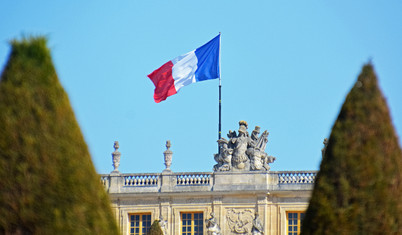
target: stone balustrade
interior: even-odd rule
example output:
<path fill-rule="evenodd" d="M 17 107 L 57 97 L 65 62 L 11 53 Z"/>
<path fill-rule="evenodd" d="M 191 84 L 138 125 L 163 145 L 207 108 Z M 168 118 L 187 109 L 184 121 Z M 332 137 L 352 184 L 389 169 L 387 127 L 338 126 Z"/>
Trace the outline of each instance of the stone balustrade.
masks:
<path fill-rule="evenodd" d="M 134 174 L 130 175 L 124 175 L 124 186 L 157 186 L 160 177 L 159 174 Z"/>
<path fill-rule="evenodd" d="M 102 185 L 106 188 L 108 188 L 109 184 L 109 175 L 101 175 L 101 181 Z"/>
<path fill-rule="evenodd" d="M 276 172 L 278 175 L 278 183 L 281 184 L 314 184 L 317 172 L 315 171 L 284 171 L 280 172 Z"/>
<path fill-rule="evenodd" d="M 176 177 L 177 181 L 177 185 L 208 185 L 210 184 L 210 180 L 212 173 L 183 173 L 181 174 L 177 174 Z"/>
<path fill-rule="evenodd" d="M 261 189 L 272 190 L 288 190 L 294 188 L 312 189 L 316 178 L 317 171 L 281 171 L 259 172 L 251 171 L 244 174 L 227 172 L 228 173 L 204 172 L 169 173 L 167 174 L 162 173 L 122 174 L 104 174 L 100 175 L 102 184 L 109 193 L 126 193 L 134 192 L 138 193 L 157 192 L 179 192 L 183 190 L 191 191 L 193 190 L 201 192 L 219 190 L 231 190 L 231 188 L 242 191 L 242 187 L 249 187 L 253 184 L 255 189 L 263 190 Z"/>

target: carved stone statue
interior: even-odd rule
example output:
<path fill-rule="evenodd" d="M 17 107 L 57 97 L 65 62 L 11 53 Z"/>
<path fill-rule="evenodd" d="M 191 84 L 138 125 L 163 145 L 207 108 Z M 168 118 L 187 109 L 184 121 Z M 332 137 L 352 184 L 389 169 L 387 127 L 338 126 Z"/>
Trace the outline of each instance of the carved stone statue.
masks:
<path fill-rule="evenodd" d="M 250 156 L 251 162 L 251 170 L 270 170 L 269 162 L 270 163 L 275 162 L 276 158 L 272 156 L 268 156 L 268 154 L 264 152 L 268 141 L 268 137 L 269 133 L 270 132 L 264 131 L 260 137 L 254 141 L 255 145 L 247 150 Z"/>
<path fill-rule="evenodd" d="M 214 212 L 211 212 L 211 218 L 205 220 L 206 224 L 207 232 L 208 235 L 221 235 L 221 230 L 216 220 Z"/>
<path fill-rule="evenodd" d="M 239 127 L 238 134 L 234 131 L 229 131 L 228 135 L 229 141 L 224 138 L 218 140 L 220 150 L 220 154 L 215 154 L 214 158 L 217 163 L 214 167 L 214 171 L 269 171 L 270 168 L 269 164 L 274 162 L 276 158 L 265 153 L 265 149 L 268 141 L 269 132 L 265 131 L 259 137 L 260 131 L 260 127 L 256 126 L 250 137 L 247 131 L 248 125 L 246 121 L 239 121 Z"/>
<path fill-rule="evenodd" d="M 264 152 L 259 151 L 254 149 L 254 151 L 249 150 L 250 154 L 250 161 L 251 159 L 250 169 L 254 171 L 258 170 L 262 170 L 268 166 L 268 170 L 270 169 L 268 165 L 266 164 L 267 154 Z"/>
<path fill-rule="evenodd" d="M 158 221 L 162 231 L 164 235 L 167 235 L 167 228 L 168 224 L 166 220 L 165 221 L 162 215 L 159 217 L 159 221 Z"/>
<path fill-rule="evenodd" d="M 255 213 L 255 219 L 254 217 L 252 229 L 251 231 L 252 235 L 260 235 L 264 234 L 264 227 L 262 221 L 260 220 L 258 212 Z"/>
<path fill-rule="evenodd" d="M 215 161 L 219 164 L 216 164 L 214 167 L 214 171 L 227 171 L 231 170 L 231 163 L 232 159 L 233 149 L 228 148 L 228 143 L 230 142 L 224 138 L 220 138 L 222 139 L 218 140 L 218 144 L 220 149 L 220 154 L 215 154 L 214 157 Z"/>
<path fill-rule="evenodd" d="M 112 154 L 112 158 L 114 170 L 113 169 L 112 173 L 120 173 L 118 169 L 118 168 L 120 164 L 120 160 L 121 154 L 118 150 L 119 149 L 119 145 L 118 141 L 115 141 L 114 143 L 114 147 L 115 151 Z"/>
<path fill-rule="evenodd" d="M 260 127 L 258 126 L 256 126 L 254 130 L 252 132 L 251 137 L 252 141 L 256 141 L 258 140 L 258 136 L 260 133 Z"/>
<path fill-rule="evenodd" d="M 251 139 L 247 131 L 247 126 L 248 128 L 247 122 L 243 121 L 240 121 L 239 124 L 238 136 L 231 138 L 231 143 L 233 147 L 233 151 L 232 164 L 235 169 L 244 170 L 242 169 L 247 169 L 247 166 L 249 166 L 249 159 L 246 152 L 248 147 L 251 143 Z"/>

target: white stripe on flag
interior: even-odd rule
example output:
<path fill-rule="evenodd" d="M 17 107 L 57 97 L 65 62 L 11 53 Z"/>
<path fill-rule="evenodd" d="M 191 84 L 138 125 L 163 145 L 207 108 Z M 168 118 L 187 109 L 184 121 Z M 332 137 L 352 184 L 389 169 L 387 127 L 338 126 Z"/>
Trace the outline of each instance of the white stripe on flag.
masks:
<path fill-rule="evenodd" d="M 172 60 L 173 65 L 172 70 L 172 76 L 174 80 L 174 84 L 176 91 L 179 91 L 182 87 L 196 82 L 195 75 L 195 71 L 196 71 L 198 67 L 197 66 L 198 60 L 195 54 L 195 50 L 190 52 L 183 55 L 179 56 Z"/>

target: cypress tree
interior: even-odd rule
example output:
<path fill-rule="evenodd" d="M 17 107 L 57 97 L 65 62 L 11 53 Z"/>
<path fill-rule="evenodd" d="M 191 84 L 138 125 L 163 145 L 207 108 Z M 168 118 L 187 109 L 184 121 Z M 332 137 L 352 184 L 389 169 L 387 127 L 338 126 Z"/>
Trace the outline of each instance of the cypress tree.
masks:
<path fill-rule="evenodd" d="M 148 232 L 147 231 L 147 235 L 164 235 L 164 234 L 161 228 L 158 220 L 155 220 L 151 226 Z"/>
<path fill-rule="evenodd" d="M 367 63 L 363 68 L 354 86 L 347 96 L 332 130 L 325 153 L 323 157 L 310 202 L 302 226 L 302 234 L 402 234 L 402 154 L 386 102 L 378 86 L 377 78 L 372 65 Z"/>
<path fill-rule="evenodd" d="M 39 37 L 11 41 L 12 50 L 1 76 L 0 85 L 0 234 L 119 234 L 110 206 L 109 200 L 92 163 L 88 149 L 72 109 L 67 95 L 59 82 L 45 38 Z"/>

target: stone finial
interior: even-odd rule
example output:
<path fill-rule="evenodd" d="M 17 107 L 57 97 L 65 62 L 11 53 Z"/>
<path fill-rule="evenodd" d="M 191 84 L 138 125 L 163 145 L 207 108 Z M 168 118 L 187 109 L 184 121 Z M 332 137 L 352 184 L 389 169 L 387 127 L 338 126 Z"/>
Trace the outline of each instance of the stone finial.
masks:
<path fill-rule="evenodd" d="M 118 174 L 120 173 L 118 169 L 119 165 L 120 165 L 120 161 L 121 153 L 118 151 L 119 147 L 119 142 L 117 141 L 114 142 L 114 147 L 115 151 L 112 154 L 112 158 L 114 170 L 110 173 L 118 173 Z"/>
<path fill-rule="evenodd" d="M 170 150 L 171 144 L 170 140 L 167 140 L 166 143 L 166 149 L 163 153 L 164 155 L 164 159 L 165 163 L 164 163 L 166 167 L 164 171 L 165 172 L 171 172 L 171 171 L 170 167 L 172 162 L 172 158 L 173 152 Z"/>
<path fill-rule="evenodd" d="M 328 140 L 326 137 L 323 141 L 324 146 L 322 150 L 321 149 L 322 153 L 322 157 L 323 159 L 328 145 Z"/>

